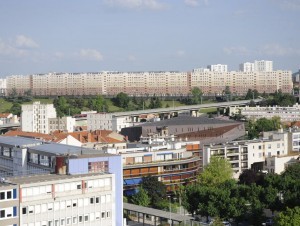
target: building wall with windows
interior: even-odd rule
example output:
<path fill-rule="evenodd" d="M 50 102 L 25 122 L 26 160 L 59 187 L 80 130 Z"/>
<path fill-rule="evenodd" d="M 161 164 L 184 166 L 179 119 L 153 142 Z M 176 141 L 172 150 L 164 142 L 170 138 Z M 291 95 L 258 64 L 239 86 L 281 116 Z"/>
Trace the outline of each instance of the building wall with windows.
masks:
<path fill-rule="evenodd" d="M 0 225 L 7 226 L 11 225 L 12 226 L 19 226 L 19 197 L 18 186 L 4 183 L 4 178 L 1 178 L 0 185 Z"/>
<path fill-rule="evenodd" d="M 212 70 L 196 69 L 191 72 L 165 71 L 133 72 L 112 72 L 78 73 L 53 73 L 23 76 L 15 75 L 6 77 L 7 89 L 6 96 L 15 90 L 18 94 L 23 95 L 25 91 L 31 90 L 32 94 L 36 96 L 55 96 L 64 95 L 71 96 L 78 95 L 82 96 L 87 95 L 115 95 L 121 92 L 134 96 L 146 96 L 150 95 L 163 96 L 184 96 L 189 95 L 193 87 L 199 87 L 204 93 L 204 95 L 221 95 L 226 86 L 229 86 L 232 93 L 238 95 L 243 95 L 247 93 L 248 89 L 255 89 L 262 93 L 272 93 L 280 89 L 285 93 L 290 93 L 293 87 L 291 71 L 286 71 L 280 70 L 274 71 L 270 65 L 265 60 L 262 64 L 257 63 L 257 69 L 244 69 L 244 71 L 227 71 L 227 65 L 211 65 Z"/>
<path fill-rule="evenodd" d="M 75 118 L 74 118 L 70 116 L 66 116 L 68 117 L 56 118 L 49 118 L 48 127 L 48 132 L 51 133 L 57 130 L 59 130 L 65 132 L 74 132 L 75 124 Z"/>
<path fill-rule="evenodd" d="M 35 132 L 47 134 L 49 133 L 49 118 L 56 118 L 56 110 L 53 105 L 54 104 L 42 104 L 39 102 L 35 102 L 32 104 L 23 104 L 22 106 L 21 121 L 21 127 L 22 131 L 29 132 Z"/>
<path fill-rule="evenodd" d="M 115 208 L 115 201 L 116 199 L 114 191 L 115 187 L 113 174 L 98 174 L 66 175 L 41 175 L 7 178 L 6 183 L 14 184 L 20 187 L 19 194 L 19 221 L 21 226 L 29 226 L 33 225 L 46 226 L 53 225 L 51 226 L 82 225 L 109 225 L 114 226 L 121 225 L 116 223 L 116 215 L 121 213 L 116 213 Z"/>
<path fill-rule="evenodd" d="M 286 156 L 288 153 L 288 148 L 284 139 L 276 139 L 268 140 L 265 139 L 261 140 L 256 140 L 240 141 L 221 144 L 216 144 L 204 145 L 203 150 L 203 166 L 209 164 L 211 156 L 218 156 L 224 158 L 228 160 L 232 166 L 235 178 L 238 178 L 242 171 L 248 169 L 252 169 L 256 171 L 268 169 L 267 166 L 267 159 L 276 156 Z"/>

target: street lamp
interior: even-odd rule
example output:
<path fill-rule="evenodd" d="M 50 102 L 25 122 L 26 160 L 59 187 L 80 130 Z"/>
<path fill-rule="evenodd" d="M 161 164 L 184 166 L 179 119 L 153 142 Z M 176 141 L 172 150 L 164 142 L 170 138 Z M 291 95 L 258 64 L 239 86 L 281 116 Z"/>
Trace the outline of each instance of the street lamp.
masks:
<path fill-rule="evenodd" d="M 171 218 L 171 196 L 170 195 L 166 197 L 170 198 L 169 199 L 169 218 L 170 224 L 171 226 L 171 221 L 172 223 Z"/>

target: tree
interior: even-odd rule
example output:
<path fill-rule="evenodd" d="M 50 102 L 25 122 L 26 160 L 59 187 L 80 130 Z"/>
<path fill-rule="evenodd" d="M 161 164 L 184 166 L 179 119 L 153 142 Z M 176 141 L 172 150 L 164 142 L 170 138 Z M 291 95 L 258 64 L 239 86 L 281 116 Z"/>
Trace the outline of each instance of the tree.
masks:
<path fill-rule="evenodd" d="M 292 164 L 288 166 L 285 170 L 282 175 L 284 177 L 289 177 L 295 180 L 300 180 L 300 164 L 294 163 L 296 164 Z"/>
<path fill-rule="evenodd" d="M 115 99 L 115 101 L 114 101 L 117 106 L 125 109 L 127 108 L 130 101 L 130 100 L 129 96 L 125 93 L 121 92 L 122 93 L 118 93 Z"/>
<path fill-rule="evenodd" d="M 299 226 L 300 224 L 300 207 L 296 207 L 292 209 L 288 208 L 284 211 L 279 213 L 275 218 L 275 225 L 278 226 Z"/>
<path fill-rule="evenodd" d="M 202 90 L 197 87 L 194 87 L 191 91 L 192 95 L 192 99 L 191 100 L 192 104 L 198 104 L 202 102 L 202 100 L 201 102 L 203 94 Z"/>
<path fill-rule="evenodd" d="M 140 188 L 139 186 L 139 192 L 132 196 L 132 203 L 138 205 L 147 207 L 147 205 L 148 207 L 151 201 L 149 196 L 148 195 L 147 191 L 141 186 Z"/>
<path fill-rule="evenodd" d="M 201 185 L 205 185 L 216 186 L 228 180 L 232 179 L 233 171 L 232 172 L 231 164 L 225 159 L 218 157 L 213 157 L 215 156 L 211 157 L 210 162 L 205 168 L 202 174 L 199 175 L 198 180 Z"/>
<path fill-rule="evenodd" d="M 20 116 L 22 111 L 21 109 L 21 105 L 18 103 L 13 103 L 12 107 L 9 109 L 10 110 L 8 111 L 14 115 L 16 115 Z"/>
<path fill-rule="evenodd" d="M 255 172 L 251 169 L 246 169 L 240 174 L 239 179 L 239 183 L 242 184 L 249 185 L 253 183 L 258 184 L 256 185 L 261 185 L 263 183 L 264 175 L 260 173 Z"/>
<path fill-rule="evenodd" d="M 141 184 L 141 187 L 143 187 L 149 196 L 151 200 L 151 206 L 154 207 L 159 207 L 159 203 L 164 199 L 166 198 L 166 188 L 164 184 L 160 181 L 159 181 L 157 177 L 155 177 L 148 175 L 150 176 L 143 177 Z"/>

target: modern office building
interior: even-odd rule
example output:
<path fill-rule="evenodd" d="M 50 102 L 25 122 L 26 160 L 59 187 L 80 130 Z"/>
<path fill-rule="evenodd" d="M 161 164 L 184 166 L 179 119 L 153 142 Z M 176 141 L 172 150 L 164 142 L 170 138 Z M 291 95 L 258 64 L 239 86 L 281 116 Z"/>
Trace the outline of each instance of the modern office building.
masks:
<path fill-rule="evenodd" d="M 48 134 L 49 132 L 49 119 L 52 118 L 56 118 L 56 110 L 53 105 L 54 104 L 42 104 L 39 102 L 35 102 L 32 104 L 23 104 L 22 106 L 21 121 L 21 127 L 22 131 L 33 132 L 43 133 Z"/>
<path fill-rule="evenodd" d="M 54 225 L 65 223 L 71 221 L 67 218 L 71 217 L 72 222 L 71 225 L 76 225 L 85 222 L 89 225 L 101 225 L 100 222 L 108 222 L 103 225 L 114 225 L 118 226 L 123 224 L 123 207 L 122 203 L 123 199 L 123 182 L 122 159 L 119 155 L 106 154 L 102 151 L 68 145 L 58 144 L 39 140 L 20 137 L 0 137 L 0 175 L 9 183 L 17 185 L 20 189 L 20 210 L 19 212 L 21 225 L 31 225 L 35 223 L 42 225 Z M 102 199 L 105 200 L 110 200 L 109 203 L 98 201 Z M 64 216 L 58 212 L 65 213 Z M 102 212 L 106 212 L 104 217 Z"/>
<path fill-rule="evenodd" d="M 3 226 L 19 226 L 19 216 L 20 212 L 19 203 L 19 191 L 18 193 L 19 188 L 17 185 L 6 183 L 4 183 L 4 178 L 0 178 L 0 225 Z"/>

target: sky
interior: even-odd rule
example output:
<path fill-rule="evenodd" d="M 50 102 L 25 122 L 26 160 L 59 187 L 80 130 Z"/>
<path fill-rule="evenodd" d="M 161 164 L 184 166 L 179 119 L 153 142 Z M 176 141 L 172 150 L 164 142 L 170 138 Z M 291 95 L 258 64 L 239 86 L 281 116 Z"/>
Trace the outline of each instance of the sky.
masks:
<path fill-rule="evenodd" d="M 238 65 L 243 62 L 252 62 L 256 60 L 274 60 L 274 69 L 298 71 L 300 67 L 300 0 L 83 0 L 0 0 L 0 77 L 18 74 L 28 74 L 58 72 L 136 71 L 190 71 L 194 68 L 205 67 L 210 64 L 227 64 L 230 70 L 238 70 Z"/>

